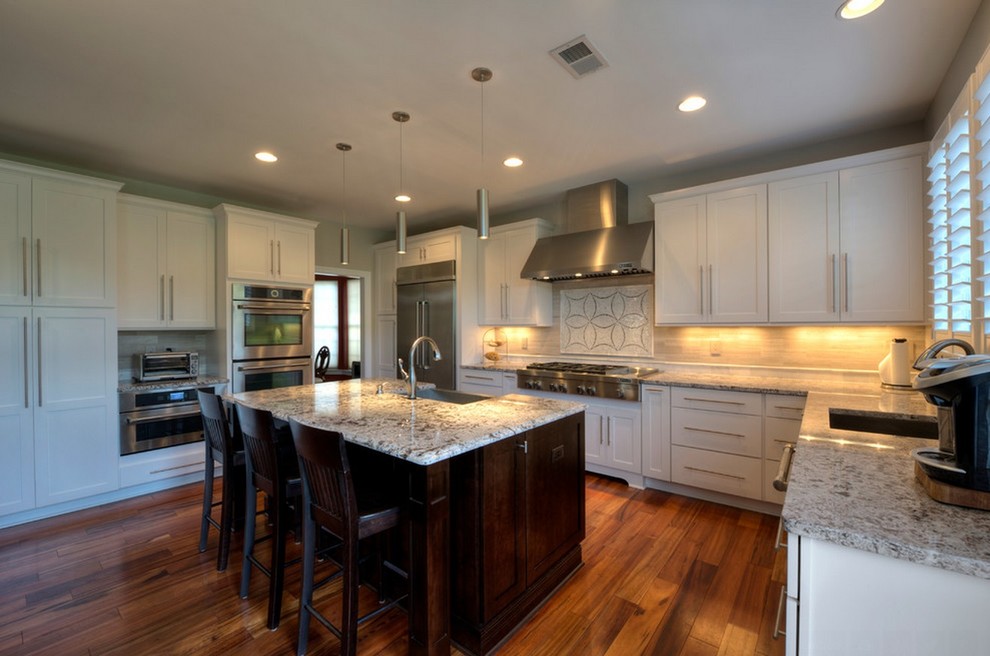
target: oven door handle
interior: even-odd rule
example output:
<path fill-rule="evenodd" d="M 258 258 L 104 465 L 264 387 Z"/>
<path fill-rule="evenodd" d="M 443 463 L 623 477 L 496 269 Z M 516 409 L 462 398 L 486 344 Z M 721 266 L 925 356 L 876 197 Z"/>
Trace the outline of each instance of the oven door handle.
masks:
<path fill-rule="evenodd" d="M 281 370 L 279 369 L 289 370 L 303 368 L 308 368 L 308 361 L 297 364 L 288 364 L 256 365 L 252 366 L 238 365 L 237 370 L 242 372 L 247 371 L 274 370 Z"/>
<path fill-rule="evenodd" d="M 273 314 L 283 314 L 295 312 L 310 312 L 311 305 L 253 305 L 237 304 L 235 307 L 240 310 L 249 310 L 263 312 Z"/>
<path fill-rule="evenodd" d="M 136 417 L 125 417 L 125 423 L 129 425 L 177 419 L 194 417 L 200 415 L 200 411 L 195 411 L 193 412 L 179 413 L 161 414 L 147 415 L 135 418 Z"/>

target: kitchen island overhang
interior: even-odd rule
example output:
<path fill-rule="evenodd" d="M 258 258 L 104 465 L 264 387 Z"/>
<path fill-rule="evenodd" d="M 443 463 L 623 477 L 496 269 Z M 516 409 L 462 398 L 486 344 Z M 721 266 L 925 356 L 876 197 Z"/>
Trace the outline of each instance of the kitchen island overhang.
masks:
<path fill-rule="evenodd" d="M 489 653 L 582 564 L 580 541 L 584 539 L 584 404 L 512 394 L 463 405 L 404 397 L 405 385 L 395 380 L 351 380 L 234 394 L 228 400 L 272 412 L 275 417 L 341 433 L 347 441 L 395 458 L 408 475 L 409 561 L 409 651 L 416 654 L 449 654 L 451 638 L 471 653 Z M 513 511 L 496 513 L 491 512 L 509 504 Z M 513 563 L 506 574 L 505 563 Z"/>

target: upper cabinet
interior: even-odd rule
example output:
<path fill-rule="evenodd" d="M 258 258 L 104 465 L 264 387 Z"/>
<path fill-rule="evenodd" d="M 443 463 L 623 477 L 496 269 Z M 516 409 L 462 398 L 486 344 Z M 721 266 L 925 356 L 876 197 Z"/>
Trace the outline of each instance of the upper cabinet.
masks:
<path fill-rule="evenodd" d="M 548 326 L 552 324 L 552 291 L 549 283 L 521 279 L 520 273 L 537 239 L 547 236 L 551 233 L 551 225 L 540 218 L 491 228 L 489 239 L 480 242 L 479 299 L 479 323 L 483 325 L 526 326 Z"/>
<path fill-rule="evenodd" d="M 120 184 L 5 163 L 0 168 L 0 303 L 23 305 L 89 307 L 113 307 L 116 302 L 116 193 Z"/>
<path fill-rule="evenodd" d="M 657 275 L 655 288 L 657 324 L 691 324 L 712 323 L 729 324 L 765 322 L 767 318 L 767 254 L 766 185 L 754 185 L 660 203 L 655 205 Z"/>
<path fill-rule="evenodd" d="M 398 255 L 397 266 L 408 266 L 457 259 L 457 237 L 456 232 L 444 231 L 435 232 L 408 238 L 406 244 L 406 252 Z"/>
<path fill-rule="evenodd" d="M 226 274 L 227 278 L 286 283 L 312 284 L 315 276 L 315 232 L 316 222 L 309 221 L 223 204 L 214 210 L 226 232 L 225 237 Z"/>
<path fill-rule="evenodd" d="M 752 323 L 924 322 L 924 281 L 922 163 L 918 147 L 910 146 L 653 196 L 657 229 L 657 324 Z"/>
<path fill-rule="evenodd" d="M 118 231 L 119 289 L 118 324 L 120 329 L 215 329 L 215 220 L 212 213 L 208 210 L 121 194 L 118 205 Z"/>

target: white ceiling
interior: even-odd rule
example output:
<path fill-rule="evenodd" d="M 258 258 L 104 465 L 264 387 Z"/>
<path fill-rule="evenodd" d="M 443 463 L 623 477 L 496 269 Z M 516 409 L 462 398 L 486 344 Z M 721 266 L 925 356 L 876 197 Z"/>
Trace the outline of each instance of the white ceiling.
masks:
<path fill-rule="evenodd" d="M 692 167 L 692 161 L 728 153 L 762 152 L 921 121 L 978 7 L 980 0 L 890 0 L 871 16 L 851 23 L 834 18 L 840 0 L 294 0 L 0 0 L 0 152 L 166 185 L 299 216 L 337 222 L 341 219 L 341 161 L 336 142 L 354 145 L 347 157 L 347 215 L 352 225 L 389 229 L 397 206 L 399 133 L 390 113 L 403 109 L 413 117 L 403 128 L 404 186 L 414 199 L 406 208 L 411 226 L 472 215 L 475 189 L 483 180 L 495 214 L 543 202 L 568 188 L 615 176 L 630 184 Z M 547 51 L 585 33 L 611 65 L 581 79 L 572 78 Z M 492 68 L 495 77 L 485 85 L 485 167 L 481 168 L 481 90 L 469 73 L 477 65 Z M 709 107 L 691 116 L 677 111 L 678 101 L 695 92 L 708 97 Z M 252 153 L 269 148 L 282 158 L 274 166 L 257 163 Z M 527 164 L 512 171 L 499 164 L 508 154 L 519 154 Z"/>

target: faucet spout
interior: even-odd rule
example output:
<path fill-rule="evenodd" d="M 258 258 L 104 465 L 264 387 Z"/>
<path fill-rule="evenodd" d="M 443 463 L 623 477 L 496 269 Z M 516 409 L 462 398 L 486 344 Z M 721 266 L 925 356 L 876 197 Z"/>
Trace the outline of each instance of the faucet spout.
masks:
<path fill-rule="evenodd" d="M 409 352 L 409 368 L 408 375 L 402 366 L 403 364 L 401 357 L 399 360 L 399 368 L 405 379 L 409 389 L 407 397 L 411 399 L 416 399 L 416 370 L 415 351 L 421 344 L 425 342 L 431 345 L 433 351 L 432 356 L 433 361 L 440 361 L 442 358 L 438 344 L 429 336 L 423 335 L 416 338 L 411 345 Z"/>

